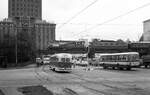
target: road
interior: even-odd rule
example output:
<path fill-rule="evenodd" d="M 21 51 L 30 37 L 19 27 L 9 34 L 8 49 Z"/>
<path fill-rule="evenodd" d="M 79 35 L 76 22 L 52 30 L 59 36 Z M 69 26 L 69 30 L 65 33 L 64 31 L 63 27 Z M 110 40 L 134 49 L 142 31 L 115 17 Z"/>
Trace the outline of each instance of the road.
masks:
<path fill-rule="evenodd" d="M 88 71 L 83 67 L 75 67 L 71 73 L 64 73 L 54 72 L 50 70 L 49 70 L 48 66 L 41 66 L 43 67 L 35 68 L 14 69 L 8 70 L 0 70 L 0 95 L 4 95 L 1 92 L 2 92 L 6 95 L 33 95 L 31 94 L 21 94 L 23 93 L 18 90 L 18 88 L 34 86 L 41 86 L 45 88 L 49 91 L 53 93 L 53 95 L 150 95 L 150 69 L 137 68 L 130 71 L 122 70 L 113 70 L 109 69 L 105 70 L 101 68 L 99 68 L 91 67 L 94 68 Z"/>

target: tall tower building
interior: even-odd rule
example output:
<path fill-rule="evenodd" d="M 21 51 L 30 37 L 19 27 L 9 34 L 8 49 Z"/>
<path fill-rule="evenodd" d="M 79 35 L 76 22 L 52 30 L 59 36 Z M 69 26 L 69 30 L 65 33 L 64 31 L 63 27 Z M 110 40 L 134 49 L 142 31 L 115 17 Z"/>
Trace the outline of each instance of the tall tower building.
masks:
<path fill-rule="evenodd" d="M 144 30 L 143 37 L 143 41 L 150 41 L 150 19 L 149 19 L 143 22 L 143 32 Z"/>
<path fill-rule="evenodd" d="M 42 1 L 40 0 L 9 0 L 8 3 L 9 1 L 8 8 L 8 18 L 21 17 L 28 17 L 38 19 L 42 19 Z"/>
<path fill-rule="evenodd" d="M 17 55 L 19 60 L 22 60 L 23 57 L 21 56 L 26 55 L 27 55 L 27 57 L 33 53 L 37 52 L 36 53 L 36 55 L 40 54 L 43 50 L 43 52 L 46 51 L 49 46 L 49 43 L 55 41 L 55 30 L 56 24 L 52 22 L 48 22 L 44 20 L 42 20 L 42 0 L 8 0 L 8 18 L 7 18 L 2 21 L 0 21 L 0 55 L 4 56 L 2 55 L 8 56 L 8 60 L 10 57 L 10 60 L 17 60 L 13 57 L 17 56 L 13 53 L 15 49 L 16 51 L 14 52 L 19 52 Z M 15 56 L 10 56 L 11 54 L 10 53 Z"/>

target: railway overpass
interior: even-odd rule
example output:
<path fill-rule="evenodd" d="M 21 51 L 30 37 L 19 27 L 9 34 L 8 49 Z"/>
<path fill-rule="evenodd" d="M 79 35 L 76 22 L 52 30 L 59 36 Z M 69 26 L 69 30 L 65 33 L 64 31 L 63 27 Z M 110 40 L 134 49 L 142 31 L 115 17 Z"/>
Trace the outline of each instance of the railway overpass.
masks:
<path fill-rule="evenodd" d="M 64 44 L 54 45 L 55 46 L 49 45 L 49 48 L 48 46 L 47 50 L 40 51 L 40 53 L 48 54 L 61 53 L 87 53 L 91 54 L 98 53 L 108 53 L 129 52 L 139 52 L 141 56 L 144 55 L 150 54 L 150 42 L 140 42 L 128 43 L 128 44 L 123 42 L 109 41 L 104 41 L 94 42 L 90 43 L 89 48 L 88 50 L 88 47 L 85 47 L 83 42 L 78 42 L 80 41 L 76 42 L 75 41 L 73 42 L 68 42 Z"/>

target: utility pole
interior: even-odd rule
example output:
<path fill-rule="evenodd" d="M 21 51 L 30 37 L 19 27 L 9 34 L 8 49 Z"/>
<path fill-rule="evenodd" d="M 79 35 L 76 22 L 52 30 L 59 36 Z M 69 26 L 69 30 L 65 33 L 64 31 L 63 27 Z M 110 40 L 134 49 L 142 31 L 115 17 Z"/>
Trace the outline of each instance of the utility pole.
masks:
<path fill-rule="evenodd" d="M 87 58 L 88 66 L 87 70 L 91 70 L 91 66 L 89 65 L 91 65 L 89 61 L 90 59 L 89 57 L 90 53 L 89 55 L 90 51 L 90 45 L 88 40 L 88 44 L 87 49 L 88 47 L 87 54 Z"/>
<path fill-rule="evenodd" d="M 15 50 L 16 62 L 16 66 L 18 63 L 18 53 L 17 55 L 18 48 L 17 50 L 18 44 L 17 45 L 18 41 L 16 40 L 18 40 L 17 36 L 18 32 L 17 34 L 18 31 L 17 28 L 17 24 L 15 22 L 15 31 L 16 35 L 15 33 L 16 39 Z"/>
<path fill-rule="evenodd" d="M 15 26 L 14 24 L 15 28 L 15 35 L 16 41 L 15 46 L 15 50 L 16 62 L 16 66 L 18 63 L 18 30 L 20 26 L 16 26 L 18 25 L 17 22 L 21 23 L 20 22 L 20 18 L 16 17 L 15 20 L 15 24 L 14 22 Z"/>

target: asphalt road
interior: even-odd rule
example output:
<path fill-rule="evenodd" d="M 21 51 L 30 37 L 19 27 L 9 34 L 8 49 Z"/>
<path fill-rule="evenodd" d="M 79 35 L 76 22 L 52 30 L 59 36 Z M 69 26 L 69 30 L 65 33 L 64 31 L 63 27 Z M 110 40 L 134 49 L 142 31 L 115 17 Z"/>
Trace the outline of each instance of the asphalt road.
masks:
<path fill-rule="evenodd" d="M 22 93 L 17 90 L 17 89 L 21 87 L 32 86 L 36 86 L 41 85 L 50 91 L 55 95 L 150 95 L 150 69 L 137 68 L 130 71 L 122 70 L 113 70 L 109 69 L 105 70 L 101 68 L 90 67 L 93 69 L 87 71 L 85 67 L 75 67 L 71 73 L 64 73 L 54 72 L 50 70 L 49 70 L 48 66 L 41 66 L 43 67 L 35 68 L 18 69 L 4 70 L 0 70 L 0 90 L 6 95 L 23 95 Z"/>

